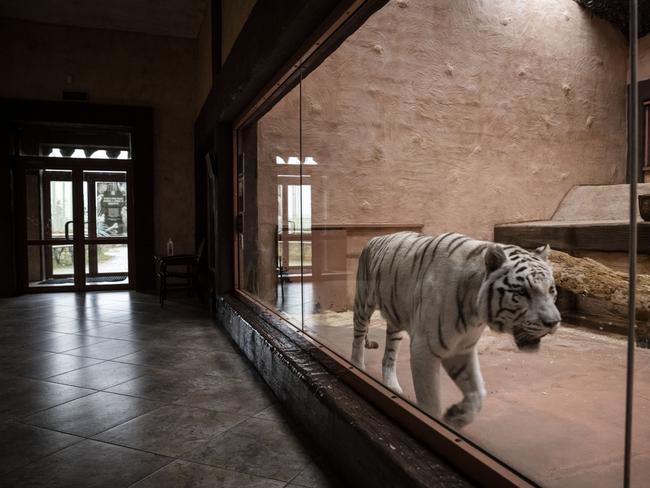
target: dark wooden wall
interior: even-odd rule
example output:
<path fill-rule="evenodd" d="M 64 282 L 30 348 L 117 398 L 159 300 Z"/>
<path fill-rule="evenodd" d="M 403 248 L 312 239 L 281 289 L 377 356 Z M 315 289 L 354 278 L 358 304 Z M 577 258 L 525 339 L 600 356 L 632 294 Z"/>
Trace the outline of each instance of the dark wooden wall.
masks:
<path fill-rule="evenodd" d="M 8 157 L 11 153 L 11 128 L 9 119 L 0 105 L 0 148 L 0 270 L 2 270 L 2 279 L 0 279 L 0 296 L 12 296 L 16 294 L 18 289 L 16 271 L 16 263 L 14 243 L 15 238 L 14 213 L 13 168 L 12 162 Z"/>

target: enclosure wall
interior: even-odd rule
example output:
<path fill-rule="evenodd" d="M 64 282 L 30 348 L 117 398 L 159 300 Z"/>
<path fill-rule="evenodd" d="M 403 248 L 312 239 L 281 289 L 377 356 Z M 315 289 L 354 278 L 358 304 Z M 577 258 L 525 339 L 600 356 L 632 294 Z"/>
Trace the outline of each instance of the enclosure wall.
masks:
<path fill-rule="evenodd" d="M 485 239 L 491 238 L 496 223 L 550 218 L 564 195 L 576 184 L 607 184 L 624 182 L 626 159 L 625 76 L 627 51 L 625 37 L 610 24 L 592 16 L 572 0 L 475 2 L 450 0 L 430 2 L 391 2 L 374 16 L 304 81 L 311 88 L 304 91 L 303 114 L 309 121 L 303 133 L 303 144 L 308 148 L 302 157 L 312 156 L 331 173 L 348 175 L 329 188 L 327 205 L 314 205 L 313 222 L 343 224 L 409 221 L 423 224 L 423 231 L 432 235 L 452 230 Z M 296 104 L 285 99 L 267 114 L 260 126 L 260 161 L 265 167 L 275 165 L 275 155 L 298 156 L 294 148 Z M 466 212 L 470 206 L 480 207 L 481 212 Z"/>

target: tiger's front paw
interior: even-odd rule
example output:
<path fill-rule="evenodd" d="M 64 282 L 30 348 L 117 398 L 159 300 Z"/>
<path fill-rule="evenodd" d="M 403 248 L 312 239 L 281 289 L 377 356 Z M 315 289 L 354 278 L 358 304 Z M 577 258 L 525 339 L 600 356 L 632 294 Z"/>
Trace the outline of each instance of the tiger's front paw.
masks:
<path fill-rule="evenodd" d="M 445 423 L 456 429 L 462 428 L 472 422 L 474 418 L 474 410 L 467 404 L 462 402 L 453 405 L 445 412 L 444 419 Z"/>
<path fill-rule="evenodd" d="M 353 365 L 354 366 L 361 370 L 365 371 L 365 362 L 362 360 L 355 359 L 353 356 L 350 361 Z"/>
<path fill-rule="evenodd" d="M 386 386 L 396 394 L 401 396 L 403 395 L 403 391 L 399 383 L 395 382 L 393 383 L 390 382 L 386 383 Z"/>

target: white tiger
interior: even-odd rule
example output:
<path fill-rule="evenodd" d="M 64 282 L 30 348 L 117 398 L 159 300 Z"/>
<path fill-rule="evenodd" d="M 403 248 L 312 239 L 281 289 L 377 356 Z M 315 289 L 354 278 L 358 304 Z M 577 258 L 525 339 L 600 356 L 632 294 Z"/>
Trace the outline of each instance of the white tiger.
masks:
<path fill-rule="evenodd" d="M 463 394 L 463 400 L 446 410 L 444 421 L 457 428 L 469 424 L 480 410 L 486 393 L 480 369 L 476 345 L 486 325 L 498 332 L 511 333 L 520 350 L 538 350 L 541 337 L 556 331 L 561 319 L 555 301 L 557 294 L 551 268 L 548 262 L 550 250 L 548 245 L 529 252 L 519 247 L 475 240 L 457 233 L 449 233 L 433 237 L 407 231 L 371 239 L 360 255 L 354 309 L 354 335 L 351 360 L 358 368 L 365 369 L 364 348 L 377 348 L 377 343 L 367 338 L 369 320 L 374 310 L 378 308 L 387 322 L 386 342 L 382 365 L 383 383 L 397 393 L 402 393 L 396 374 L 396 360 L 400 343 L 406 332 L 411 337 L 410 362 L 417 403 L 421 408 L 435 417 L 440 418 L 439 376 L 441 364 Z"/>

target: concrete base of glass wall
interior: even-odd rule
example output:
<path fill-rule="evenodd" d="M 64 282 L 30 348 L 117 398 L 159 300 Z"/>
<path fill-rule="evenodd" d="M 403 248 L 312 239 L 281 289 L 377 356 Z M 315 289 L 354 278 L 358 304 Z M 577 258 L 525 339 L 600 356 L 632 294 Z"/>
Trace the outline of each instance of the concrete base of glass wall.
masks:
<path fill-rule="evenodd" d="M 323 356 L 318 347 L 307 340 L 296 330 L 259 310 L 254 310 L 245 303 L 231 296 L 223 296 L 218 299 L 217 314 L 218 322 L 226 329 L 269 386 L 300 429 L 318 445 L 341 476 L 350 486 L 399 487 L 465 487 L 471 485 L 445 463 L 392 422 L 340 380 L 331 372 L 341 365 L 326 367 L 312 355 Z"/>

